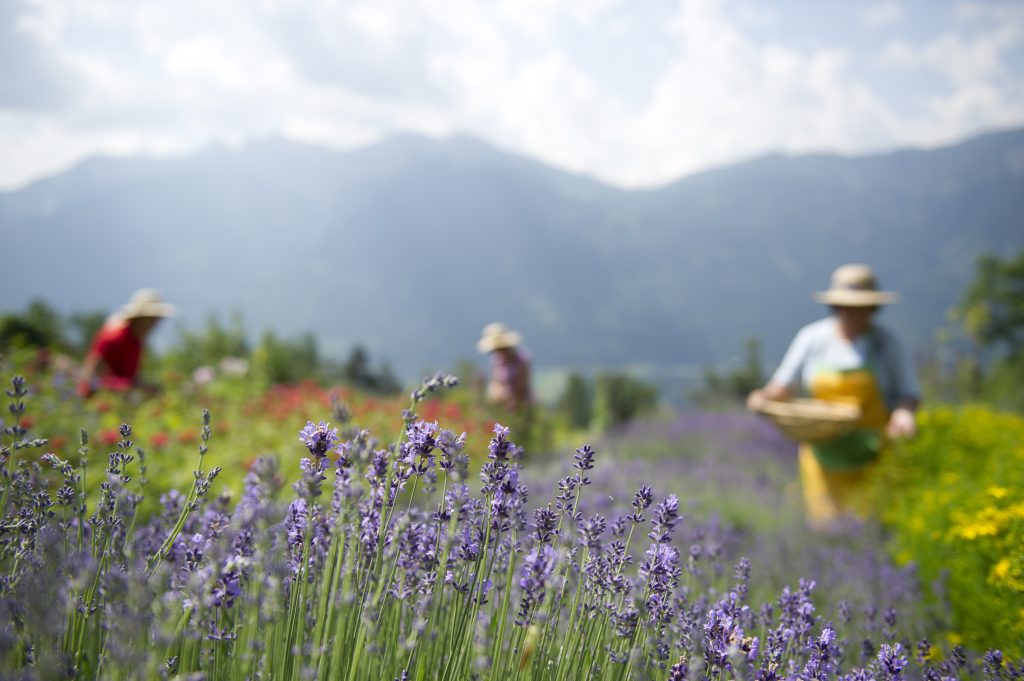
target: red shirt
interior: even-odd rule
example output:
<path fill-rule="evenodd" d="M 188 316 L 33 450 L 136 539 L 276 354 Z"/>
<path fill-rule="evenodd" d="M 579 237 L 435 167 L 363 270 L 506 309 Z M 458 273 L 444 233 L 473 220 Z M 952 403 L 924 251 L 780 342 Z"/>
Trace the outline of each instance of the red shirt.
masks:
<path fill-rule="evenodd" d="M 103 360 L 97 372 L 101 388 L 111 390 L 127 390 L 134 386 L 137 377 L 142 351 L 142 343 L 133 335 L 127 322 L 121 321 L 112 324 L 104 325 L 95 337 L 89 355 L 97 355 Z"/>

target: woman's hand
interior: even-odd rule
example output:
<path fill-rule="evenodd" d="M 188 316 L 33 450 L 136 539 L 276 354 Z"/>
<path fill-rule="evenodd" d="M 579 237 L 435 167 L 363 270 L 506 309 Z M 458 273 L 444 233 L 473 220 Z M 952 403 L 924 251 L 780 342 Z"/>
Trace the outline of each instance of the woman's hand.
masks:
<path fill-rule="evenodd" d="M 768 401 L 785 400 L 789 399 L 790 395 L 788 389 L 784 386 L 774 383 L 770 383 L 763 388 L 752 391 L 748 396 L 746 404 L 749 411 L 759 411 Z"/>
<path fill-rule="evenodd" d="M 892 413 L 886 427 L 886 432 L 888 436 L 895 439 L 900 438 L 913 438 L 916 434 L 916 419 L 914 411 L 906 407 L 898 407 Z"/>
<path fill-rule="evenodd" d="M 746 405 L 748 410 L 756 412 L 760 410 L 768 400 L 763 389 L 757 389 L 748 394 Z"/>

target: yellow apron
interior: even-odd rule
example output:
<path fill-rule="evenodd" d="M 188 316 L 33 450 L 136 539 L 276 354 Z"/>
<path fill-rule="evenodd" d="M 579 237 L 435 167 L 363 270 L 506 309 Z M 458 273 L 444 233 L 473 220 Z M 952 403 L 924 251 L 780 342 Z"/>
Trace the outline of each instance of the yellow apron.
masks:
<path fill-rule="evenodd" d="M 820 371 L 814 375 L 809 386 L 811 396 L 818 399 L 852 403 L 861 407 L 861 417 L 855 430 L 849 434 L 821 443 L 802 443 L 799 449 L 799 468 L 809 525 L 818 528 L 826 528 L 845 517 L 853 516 L 863 518 L 868 510 L 858 503 L 855 492 L 861 487 L 871 464 L 878 456 L 883 443 L 882 433 L 888 419 L 888 412 L 869 364 L 866 368 L 844 371 Z"/>

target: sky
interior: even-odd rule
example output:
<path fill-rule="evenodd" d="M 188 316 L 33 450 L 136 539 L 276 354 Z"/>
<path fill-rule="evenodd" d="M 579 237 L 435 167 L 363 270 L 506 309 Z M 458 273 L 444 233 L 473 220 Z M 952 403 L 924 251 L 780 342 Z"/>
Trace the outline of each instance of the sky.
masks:
<path fill-rule="evenodd" d="M 90 155 L 173 156 L 275 136 L 341 150 L 368 145 L 397 133 L 476 136 L 502 149 L 625 187 L 655 187 L 689 174 L 773 152 L 866 154 L 908 146 L 928 148 L 952 143 L 980 133 L 1024 125 L 1024 0 L 985 1 L 897 0 L 385 0 L 0 0 L 0 189 L 12 190 L 66 170 Z"/>

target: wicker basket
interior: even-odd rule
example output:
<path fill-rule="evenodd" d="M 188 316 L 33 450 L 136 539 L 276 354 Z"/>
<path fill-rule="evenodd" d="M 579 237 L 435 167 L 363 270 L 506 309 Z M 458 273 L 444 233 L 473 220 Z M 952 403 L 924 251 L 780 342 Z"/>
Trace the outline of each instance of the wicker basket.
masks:
<path fill-rule="evenodd" d="M 838 402 L 809 399 L 794 399 L 786 401 L 767 401 L 758 411 L 768 417 L 785 436 L 799 442 L 820 442 L 843 435 L 854 429 L 861 415 L 861 409 L 856 405 Z"/>

